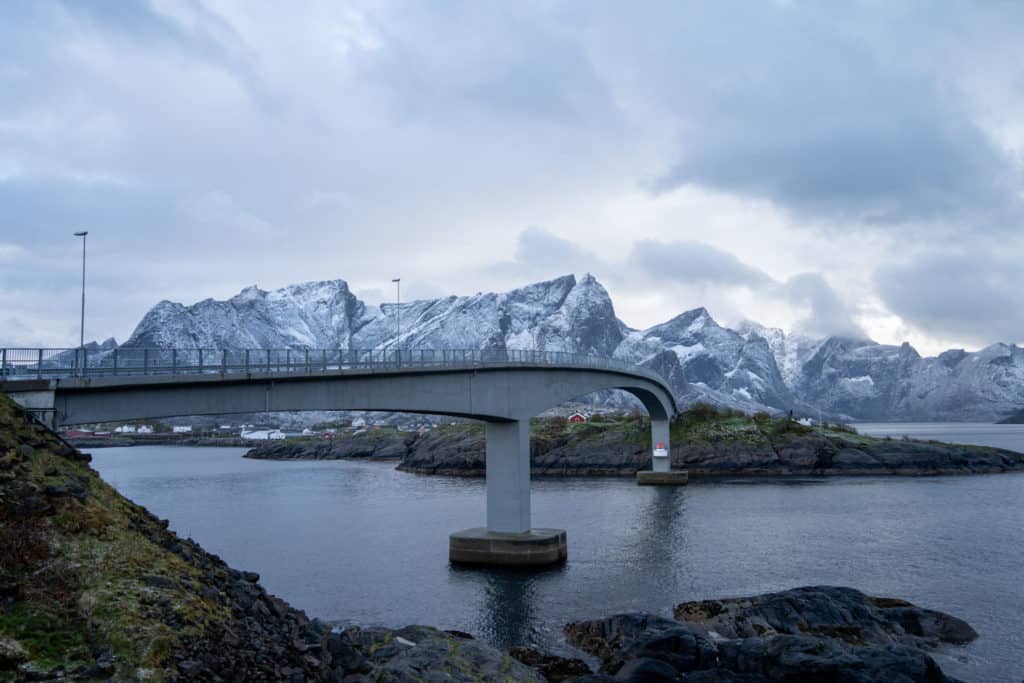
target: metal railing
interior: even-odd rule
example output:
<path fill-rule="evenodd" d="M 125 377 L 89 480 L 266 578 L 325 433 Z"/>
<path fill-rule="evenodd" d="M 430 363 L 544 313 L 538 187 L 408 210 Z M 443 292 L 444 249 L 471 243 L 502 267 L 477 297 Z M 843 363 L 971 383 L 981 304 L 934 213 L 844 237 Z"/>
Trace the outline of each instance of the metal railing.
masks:
<path fill-rule="evenodd" d="M 473 350 L 390 349 L 385 350 L 331 349 L 189 349 L 143 348 L 90 349 L 86 348 L 50 349 L 1 348 L 0 353 L 0 380 L 9 381 L 71 377 L 275 373 L 302 372 L 306 373 L 409 368 L 468 368 L 492 365 L 510 365 L 568 367 L 622 371 L 663 382 L 663 378 L 653 370 L 630 363 L 606 357 L 547 351 L 495 349 Z"/>

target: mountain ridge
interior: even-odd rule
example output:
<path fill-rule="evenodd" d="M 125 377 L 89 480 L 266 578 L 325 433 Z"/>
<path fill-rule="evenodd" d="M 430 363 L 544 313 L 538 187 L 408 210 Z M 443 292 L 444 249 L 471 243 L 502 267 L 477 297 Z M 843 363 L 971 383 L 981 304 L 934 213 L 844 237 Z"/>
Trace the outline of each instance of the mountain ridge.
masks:
<path fill-rule="evenodd" d="M 995 420 L 1024 407 L 1024 348 L 998 342 L 975 352 L 953 349 L 924 358 L 907 341 L 898 346 L 841 336 L 817 338 L 745 321 L 733 329 L 720 325 L 704 307 L 692 308 L 647 329 L 633 329 L 617 317 L 611 297 L 598 279 L 588 273 L 578 279 L 570 274 L 506 291 L 374 305 L 359 300 L 343 279 L 311 281 L 267 291 L 250 285 L 228 300 L 205 299 L 190 305 L 164 300 L 148 311 L 123 347 L 234 348 L 418 348 L 531 349 L 599 355 L 632 362 L 661 371 L 682 403 L 700 401 L 747 410 L 792 411 L 855 420 Z M 396 335 L 401 315 L 401 336 Z"/>

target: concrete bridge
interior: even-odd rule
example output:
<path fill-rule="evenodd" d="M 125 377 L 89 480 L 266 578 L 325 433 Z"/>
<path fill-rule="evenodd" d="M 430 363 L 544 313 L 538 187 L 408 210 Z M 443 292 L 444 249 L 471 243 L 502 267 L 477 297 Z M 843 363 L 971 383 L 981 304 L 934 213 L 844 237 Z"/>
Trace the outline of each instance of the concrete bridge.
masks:
<path fill-rule="evenodd" d="M 671 473 L 667 453 L 670 447 L 669 424 L 678 410 L 670 388 L 658 374 L 641 367 L 604 358 L 561 353 L 525 351 L 425 351 L 135 349 L 87 353 L 82 350 L 0 350 L 0 388 L 28 409 L 45 413 L 54 426 L 180 416 L 311 410 L 367 410 L 438 414 L 482 420 L 486 426 L 487 527 L 452 534 L 449 553 L 453 561 L 510 564 L 543 564 L 566 559 L 566 534 L 560 529 L 532 529 L 530 505 L 529 419 L 554 406 L 600 390 L 621 389 L 637 397 L 651 417 L 652 445 L 661 445 L 652 456 L 651 479 L 685 481 L 685 472 Z"/>

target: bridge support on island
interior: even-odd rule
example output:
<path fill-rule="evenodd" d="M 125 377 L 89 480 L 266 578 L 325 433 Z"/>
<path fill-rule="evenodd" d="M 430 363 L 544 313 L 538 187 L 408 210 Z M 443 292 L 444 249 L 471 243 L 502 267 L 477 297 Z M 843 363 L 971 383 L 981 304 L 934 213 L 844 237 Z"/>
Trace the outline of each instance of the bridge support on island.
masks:
<path fill-rule="evenodd" d="M 637 483 L 641 485 L 684 485 L 688 483 L 688 470 L 671 470 L 670 419 L 656 419 L 652 417 L 651 421 L 653 454 L 652 455 L 652 470 L 637 471 Z"/>
<path fill-rule="evenodd" d="M 529 419 L 501 422 L 486 422 L 486 458 L 487 528 L 471 528 L 450 535 L 449 558 L 454 563 L 517 566 L 531 566 L 548 565 L 566 561 L 567 555 L 566 531 L 559 529 L 531 529 L 530 490 L 530 448 Z"/>
<path fill-rule="evenodd" d="M 299 411 L 343 410 L 429 413 L 481 420 L 486 424 L 487 526 L 451 535 L 449 556 L 453 562 L 539 566 L 567 559 L 565 530 L 531 528 L 529 417 L 582 396 L 609 389 L 628 392 L 643 404 L 652 420 L 655 453 L 651 471 L 638 473 L 639 483 L 685 483 L 685 472 L 671 471 L 668 455 L 669 420 L 679 411 L 669 385 L 656 371 L 613 359 L 552 352 L 502 349 L 436 350 L 283 349 L 119 348 L 92 353 L 85 349 L 0 349 L 0 389 L 57 428 L 72 425 L 187 416 Z"/>

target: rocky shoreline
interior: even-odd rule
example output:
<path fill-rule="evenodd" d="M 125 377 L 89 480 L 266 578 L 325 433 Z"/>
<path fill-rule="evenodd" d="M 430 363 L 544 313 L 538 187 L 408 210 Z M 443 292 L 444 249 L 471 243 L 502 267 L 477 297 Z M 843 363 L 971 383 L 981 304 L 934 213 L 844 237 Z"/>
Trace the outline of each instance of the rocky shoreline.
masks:
<path fill-rule="evenodd" d="M 705 411 L 698 415 L 685 413 L 673 425 L 671 456 L 673 468 L 687 469 L 692 477 L 764 476 L 893 475 L 916 476 L 1024 471 L 1024 453 L 988 447 L 869 437 L 837 425 L 820 431 L 784 419 Z M 423 435 L 380 431 L 339 437 L 329 441 L 300 441 L 265 443 L 250 450 L 244 457 L 259 459 L 398 459 L 398 470 L 415 473 L 454 476 L 484 476 L 484 429 L 478 425 L 448 425 Z M 645 420 L 634 418 L 572 426 L 555 420 L 536 420 L 531 437 L 531 476 L 634 476 L 638 470 L 650 468 L 650 446 Z"/>
<path fill-rule="evenodd" d="M 169 531 L 167 522 L 119 495 L 89 467 L 90 456 L 75 450 L 0 394 L 0 682 L 56 680 L 83 681 L 268 681 L 353 683 L 431 681 L 575 682 L 726 681 L 950 681 L 929 653 L 933 648 L 969 642 L 978 636 L 964 621 L 896 599 L 871 597 L 847 587 L 809 587 L 748 598 L 682 603 L 675 608 L 674 618 L 648 614 L 622 614 L 566 625 L 567 641 L 600 662 L 596 673 L 584 660 L 554 656 L 523 645 L 505 653 L 464 633 L 422 626 L 333 629 L 263 590 L 257 573 L 235 570 L 194 542 Z"/>
<path fill-rule="evenodd" d="M 87 449 L 115 447 L 125 447 L 151 445 L 167 445 L 197 447 L 251 447 L 254 442 L 235 436 L 200 436 L 173 434 L 119 434 L 107 436 L 83 436 L 67 438 L 67 442 L 76 448 Z"/>

